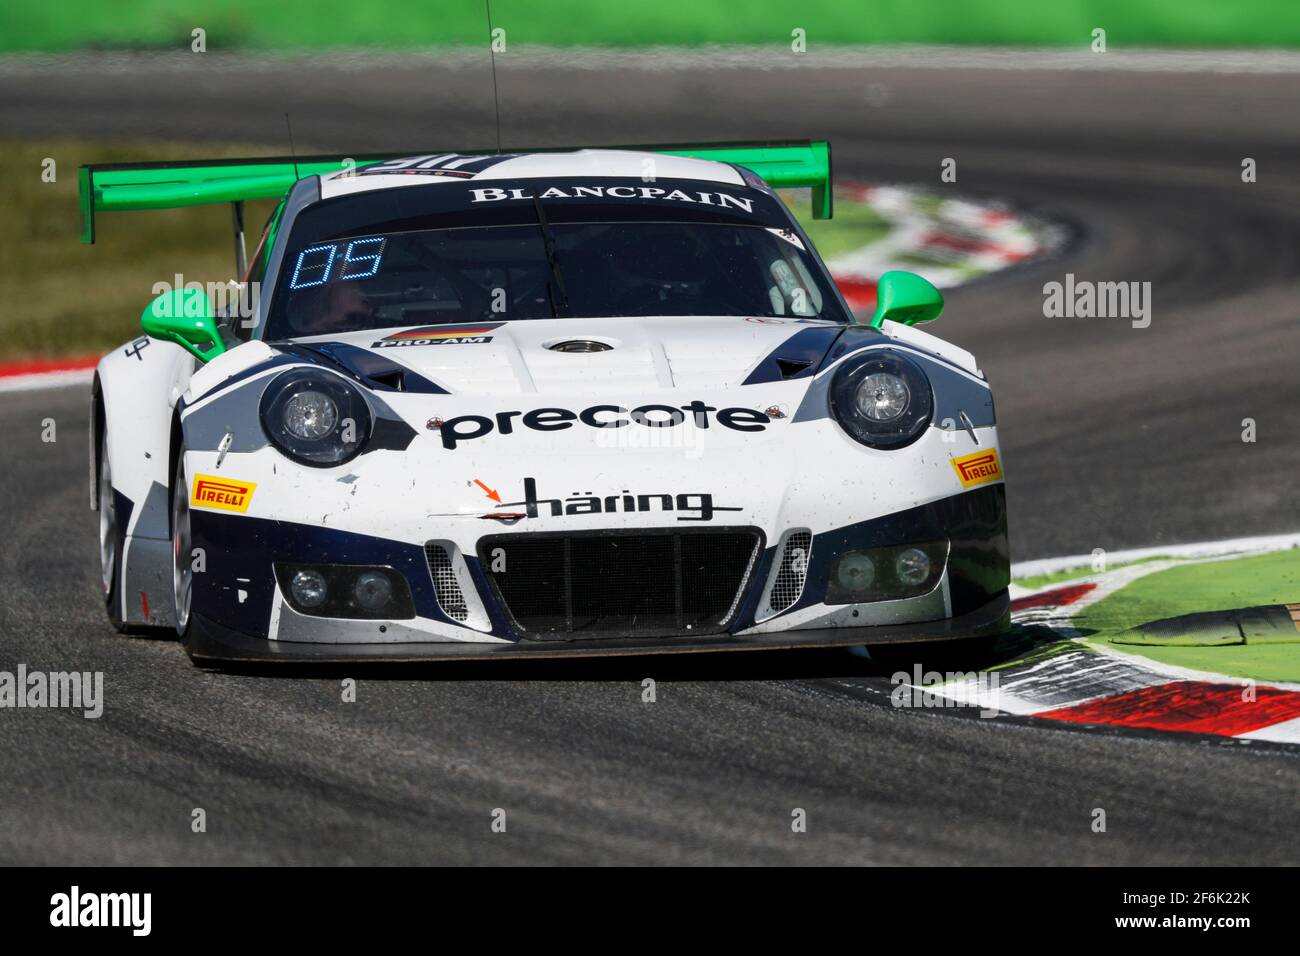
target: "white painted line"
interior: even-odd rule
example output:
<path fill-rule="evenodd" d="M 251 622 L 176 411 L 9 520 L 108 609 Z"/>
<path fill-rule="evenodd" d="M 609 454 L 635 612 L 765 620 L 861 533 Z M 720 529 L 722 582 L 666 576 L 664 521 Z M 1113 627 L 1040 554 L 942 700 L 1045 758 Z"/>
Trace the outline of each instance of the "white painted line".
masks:
<path fill-rule="evenodd" d="M 1109 657 L 1125 660 L 1170 680 L 1186 680 L 1246 687 L 1251 685 L 1277 688 L 1283 690 L 1300 692 L 1300 683 L 1247 678 L 1174 665 L 1122 649 L 1109 643 L 1083 640 L 1087 647 Z"/>
<path fill-rule="evenodd" d="M 1277 551 L 1300 547 L 1300 531 L 1282 534 L 1173 545 L 1168 545 L 1106 552 L 1105 558 L 1108 565 L 1124 564 L 1153 557 L 1194 558 L 1225 556 L 1247 552 Z M 1076 555 L 1032 560 L 1014 563 L 1011 572 L 1013 578 L 1021 578 L 1091 567 L 1094 559 L 1091 554 Z"/>
<path fill-rule="evenodd" d="M 970 200 L 942 199 L 935 206 L 923 202 L 935 193 L 911 187 L 846 183 L 837 189 L 837 202 L 864 205 L 889 224 L 888 232 L 866 245 L 828 258 L 826 264 L 836 281 L 875 282 L 887 271 L 899 269 L 918 273 L 940 288 L 951 288 L 996 271 L 1053 253 L 1065 241 L 1062 231 L 1048 223 L 1015 214 L 994 203 L 977 204 Z M 996 215 L 996 222 L 977 221 L 980 214 Z"/>
<path fill-rule="evenodd" d="M 1241 739 L 1247 739 L 1296 744 L 1300 744 L 1300 717 L 1264 727 L 1244 734 L 1236 735 Z"/>
<path fill-rule="evenodd" d="M 1014 597 L 1024 597 L 1065 587 L 1093 584 L 1094 589 L 1071 604 L 1059 607 L 1031 608 L 1012 614 L 1015 623 L 1043 625 L 1055 631 L 1064 639 L 1078 639 L 1081 645 L 1099 654 L 1127 662 L 1170 680 L 1190 680 L 1237 685 L 1259 684 L 1300 692 L 1300 684 L 1281 681 L 1259 681 L 1168 664 L 1107 642 L 1081 637 L 1071 622 L 1076 614 L 1142 577 L 1184 565 L 1178 560 L 1146 562 L 1031 589 L 1013 585 Z M 1107 559 L 1121 564 L 1139 557 L 1169 556 L 1199 564 L 1234 555 L 1260 554 L 1289 549 L 1300 545 L 1300 533 L 1264 536 L 1108 553 Z M 1091 565 L 1091 554 L 1026 563 L 1013 566 L 1013 576 L 1028 576 L 1020 570 L 1027 565 L 1048 566 L 1044 572 L 1030 568 L 1030 575 Z"/>
<path fill-rule="evenodd" d="M 57 388 L 88 384 L 92 381 L 95 369 L 91 368 L 62 370 L 24 374 L 0 378 L 0 393 L 8 392 L 29 391 Z"/>

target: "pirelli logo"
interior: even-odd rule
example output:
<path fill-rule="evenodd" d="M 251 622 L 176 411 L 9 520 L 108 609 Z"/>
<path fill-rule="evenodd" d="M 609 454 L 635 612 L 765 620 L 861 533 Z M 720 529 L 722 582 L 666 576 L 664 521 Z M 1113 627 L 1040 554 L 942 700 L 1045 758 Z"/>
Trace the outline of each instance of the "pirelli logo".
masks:
<path fill-rule="evenodd" d="M 1002 473 L 996 450 L 990 449 L 950 460 L 964 488 L 970 487 L 1001 479 Z"/>
<path fill-rule="evenodd" d="M 193 506 L 244 513 L 247 511 L 256 483 L 247 482 L 199 474 L 194 479 L 191 501 Z"/>

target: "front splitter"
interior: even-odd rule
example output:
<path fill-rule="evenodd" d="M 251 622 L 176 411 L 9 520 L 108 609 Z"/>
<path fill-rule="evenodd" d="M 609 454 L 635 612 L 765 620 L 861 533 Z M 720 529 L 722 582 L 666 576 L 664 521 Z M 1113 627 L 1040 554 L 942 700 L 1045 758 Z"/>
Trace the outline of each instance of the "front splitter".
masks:
<path fill-rule="evenodd" d="M 367 661 L 390 663 L 466 660 L 603 657 L 769 650 L 957 640 L 995 636 L 1006 632 L 1010 625 L 1009 600 L 1005 590 L 985 605 L 960 617 L 931 622 L 887 626 L 813 629 L 745 636 L 723 634 L 702 638 L 641 638 L 503 643 L 326 644 L 273 641 L 246 635 L 195 615 L 186 649 L 193 661 L 204 666 L 237 663 L 333 663 Z"/>

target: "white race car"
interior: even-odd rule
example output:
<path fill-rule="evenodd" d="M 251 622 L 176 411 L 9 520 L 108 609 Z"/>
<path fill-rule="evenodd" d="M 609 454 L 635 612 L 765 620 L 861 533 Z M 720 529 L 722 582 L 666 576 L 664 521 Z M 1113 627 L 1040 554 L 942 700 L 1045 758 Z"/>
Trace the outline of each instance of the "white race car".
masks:
<path fill-rule="evenodd" d="M 387 660 L 627 654 L 987 638 L 1007 630 L 1009 569 L 1004 496 L 992 394 L 972 355 L 913 327 L 938 315 L 943 298 L 924 278 L 901 272 L 884 275 L 874 316 L 857 323 L 808 238 L 772 188 L 811 185 L 816 215 L 830 216 L 829 146 L 826 142 L 396 157 L 83 167 L 84 240 L 93 241 L 96 211 L 233 202 L 241 260 L 243 200 L 284 195 L 243 275 L 241 307 L 217 311 L 200 288 L 171 289 L 144 310 L 144 335 L 101 360 L 93 383 L 92 504 L 98 508 L 104 594 L 113 625 L 175 627 L 196 662 Z"/>

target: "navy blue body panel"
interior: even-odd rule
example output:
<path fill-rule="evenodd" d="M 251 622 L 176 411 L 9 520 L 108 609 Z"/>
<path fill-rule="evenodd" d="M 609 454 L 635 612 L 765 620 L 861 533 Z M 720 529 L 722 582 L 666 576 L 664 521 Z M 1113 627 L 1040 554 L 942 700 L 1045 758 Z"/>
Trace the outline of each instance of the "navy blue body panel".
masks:
<path fill-rule="evenodd" d="M 952 612 L 955 617 L 982 606 L 1009 586 L 1009 548 L 1007 534 L 1005 487 L 1000 484 L 975 489 L 907 510 L 813 535 L 804 591 L 799 600 L 784 613 L 821 602 L 825 596 L 831 568 L 836 557 L 846 551 L 949 539 L 950 545 L 948 564 Z"/>
<path fill-rule="evenodd" d="M 193 577 L 193 609 L 208 619 L 242 633 L 266 637 L 276 585 L 272 563 L 279 561 L 390 566 L 407 577 L 417 616 L 457 625 L 440 608 L 423 548 L 419 545 L 329 528 L 192 509 L 191 528 L 193 547 L 204 549 L 206 571 Z M 238 600 L 238 590 L 248 593 L 243 603 Z"/>
<path fill-rule="evenodd" d="M 817 372 L 831 348 L 845 330 L 844 326 L 814 326 L 801 329 L 787 339 L 760 362 L 742 384 L 749 385 L 811 377 Z"/>
<path fill-rule="evenodd" d="M 272 563 L 280 561 L 389 565 L 407 577 L 418 616 L 458 626 L 440 609 L 423 546 L 333 529 L 251 517 L 196 510 L 191 512 L 193 546 L 205 549 L 206 572 L 194 576 L 193 609 L 206 619 L 228 629 L 265 638 L 276 586 Z M 949 583 L 954 617 L 983 608 L 1010 583 L 1004 486 L 995 484 L 907 510 L 814 535 L 804 593 L 784 614 L 823 601 L 833 559 L 843 551 L 949 539 Z M 740 631 L 753 625 L 755 613 L 775 559 L 776 547 L 766 547 L 759 555 L 727 630 Z M 518 642 L 522 636 L 515 630 L 475 556 L 464 555 L 477 593 L 488 612 L 494 636 Z M 237 596 L 241 589 L 248 595 L 241 603 Z"/>

